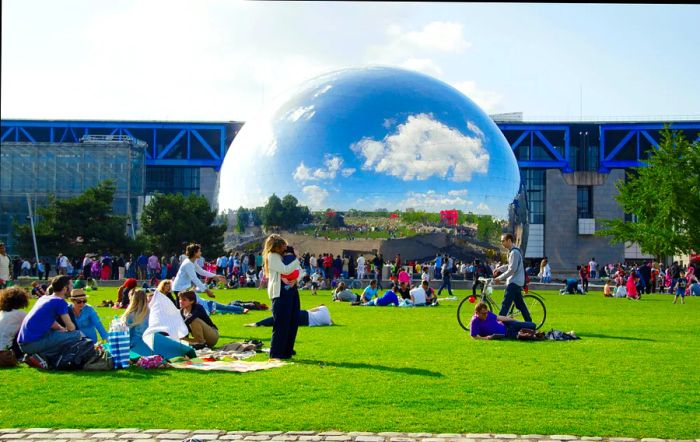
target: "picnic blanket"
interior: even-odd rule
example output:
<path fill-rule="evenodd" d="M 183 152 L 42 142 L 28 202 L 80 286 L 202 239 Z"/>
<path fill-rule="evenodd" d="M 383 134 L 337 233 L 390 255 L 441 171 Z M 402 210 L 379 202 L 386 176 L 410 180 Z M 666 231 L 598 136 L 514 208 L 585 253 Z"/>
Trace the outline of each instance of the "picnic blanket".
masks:
<path fill-rule="evenodd" d="M 234 360 L 227 360 L 228 358 L 221 360 L 217 360 L 213 358 L 198 358 L 190 360 L 186 360 L 181 357 L 171 361 L 171 367 L 179 369 L 189 369 L 203 371 L 220 371 L 237 372 L 242 373 L 281 367 L 288 364 L 282 361 L 274 362 L 263 361 L 257 362 Z"/>

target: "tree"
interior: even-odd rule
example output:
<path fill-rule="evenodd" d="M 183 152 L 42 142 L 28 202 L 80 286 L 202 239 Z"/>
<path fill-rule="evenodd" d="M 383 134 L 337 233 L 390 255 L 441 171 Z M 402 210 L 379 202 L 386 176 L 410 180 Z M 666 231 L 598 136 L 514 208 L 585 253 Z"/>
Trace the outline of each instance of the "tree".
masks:
<path fill-rule="evenodd" d="M 240 233 L 244 232 L 249 223 L 249 221 L 251 214 L 249 210 L 240 206 L 236 214 L 236 230 Z"/>
<path fill-rule="evenodd" d="M 293 195 L 288 194 L 281 200 L 274 193 L 268 200 L 267 204 L 260 210 L 263 224 L 267 227 L 275 226 L 287 229 L 293 228 L 299 224 L 306 222 L 310 219 L 310 212 L 307 206 L 299 206 L 298 201 Z"/>
<path fill-rule="evenodd" d="M 35 230 L 40 253 L 45 256 L 52 256 L 60 253 L 72 257 L 82 256 L 86 253 L 101 253 L 107 251 L 113 254 L 133 252 L 136 245 L 126 234 L 126 226 L 127 216 L 113 215 L 113 201 L 116 187 L 113 181 L 107 180 L 75 197 L 60 199 L 50 195 L 48 205 L 37 209 L 38 221 L 35 225 Z M 15 235 L 20 253 L 25 256 L 33 255 L 33 242 L 30 224 L 15 225 Z"/>
<path fill-rule="evenodd" d="M 646 166 L 635 169 L 626 182 L 621 181 L 616 184 L 619 194 L 616 198 L 626 213 L 636 215 L 636 222 L 627 222 L 623 220 L 602 220 L 604 228 L 595 233 L 600 236 L 611 236 L 611 243 L 631 242 L 639 244 L 642 251 L 658 257 L 672 256 L 700 250 L 700 142 L 690 143 L 679 130 L 671 130 L 667 127 L 662 131 L 658 149 L 654 151 L 646 162 Z"/>
<path fill-rule="evenodd" d="M 144 208 L 141 218 L 141 222 L 143 237 L 151 249 L 164 253 L 174 253 L 184 251 L 184 247 L 192 242 L 201 244 L 203 255 L 208 256 L 219 256 L 224 253 L 223 240 L 223 235 L 226 230 L 226 224 L 219 222 L 216 211 L 212 209 L 207 199 L 203 196 L 191 194 L 187 196 L 180 194 L 162 194 L 156 193 L 151 200 Z"/>

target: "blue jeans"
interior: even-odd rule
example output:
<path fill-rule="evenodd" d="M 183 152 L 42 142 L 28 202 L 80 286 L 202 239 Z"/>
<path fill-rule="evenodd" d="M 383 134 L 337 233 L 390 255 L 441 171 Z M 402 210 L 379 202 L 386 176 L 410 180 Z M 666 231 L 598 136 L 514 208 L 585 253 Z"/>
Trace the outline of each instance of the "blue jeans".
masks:
<path fill-rule="evenodd" d="M 84 336 L 83 333 L 78 330 L 67 332 L 63 332 L 54 330 L 50 330 L 41 338 L 37 341 L 29 343 L 25 343 L 19 344 L 22 351 L 28 354 L 41 354 L 42 356 L 49 357 L 60 354 L 64 347 L 72 343 L 77 342 Z"/>
<path fill-rule="evenodd" d="M 511 306 L 514 301 L 516 306 L 521 312 L 525 321 L 532 322 L 531 316 L 523 299 L 521 287 L 514 283 L 509 283 L 506 288 L 504 297 L 499 315 L 502 316 L 507 316 Z"/>
<path fill-rule="evenodd" d="M 518 334 L 521 329 L 526 329 L 524 328 L 535 330 L 537 326 L 532 322 L 510 321 L 506 321 L 504 324 L 506 328 L 506 337 L 516 339 Z"/>
<path fill-rule="evenodd" d="M 441 286 L 438 291 L 438 295 L 439 297 L 442 291 L 442 290 L 446 288 L 450 296 L 454 296 L 451 290 L 451 278 L 443 278 L 443 281 Z"/>
<path fill-rule="evenodd" d="M 236 305 L 232 305 L 222 304 L 214 301 L 208 300 L 202 300 L 202 304 L 206 303 L 206 305 L 203 305 L 208 312 L 216 311 L 221 314 L 225 314 L 229 313 L 236 314 L 242 314 L 244 309 L 241 307 Z"/>

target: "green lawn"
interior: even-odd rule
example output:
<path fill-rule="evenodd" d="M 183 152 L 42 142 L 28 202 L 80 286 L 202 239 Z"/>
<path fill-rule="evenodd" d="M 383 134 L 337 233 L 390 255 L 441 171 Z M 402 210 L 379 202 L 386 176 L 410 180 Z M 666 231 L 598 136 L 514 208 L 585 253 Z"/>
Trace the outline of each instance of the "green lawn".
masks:
<path fill-rule="evenodd" d="M 314 297 L 302 291 L 302 309 L 326 302 L 337 326 L 300 329 L 295 364 L 281 368 L 245 374 L 139 369 L 100 373 L 42 372 L 25 366 L 0 372 L 5 385 L 0 400 L 0 427 L 68 427 L 213 428 L 231 430 L 318 430 L 544 434 L 678 438 L 700 438 L 700 298 L 689 298 L 687 305 L 672 305 L 669 295 L 646 296 L 641 302 L 604 298 L 599 293 L 585 296 L 561 296 L 553 292 L 544 293 L 549 313 L 545 329 L 575 330 L 581 341 L 565 342 L 473 341 L 456 323 L 457 302 L 444 302 L 438 308 L 365 308 L 330 302 L 328 291 Z M 267 312 L 252 312 L 246 316 L 214 316 L 225 342 L 257 337 L 269 344 L 270 328 L 244 328 L 241 324 L 262 318 Z M 219 301 L 267 299 L 264 291 L 249 289 L 217 292 Z M 102 289 L 92 293 L 91 304 L 96 305 L 107 295 L 114 297 L 115 289 Z M 106 325 L 115 309 L 97 308 Z"/>

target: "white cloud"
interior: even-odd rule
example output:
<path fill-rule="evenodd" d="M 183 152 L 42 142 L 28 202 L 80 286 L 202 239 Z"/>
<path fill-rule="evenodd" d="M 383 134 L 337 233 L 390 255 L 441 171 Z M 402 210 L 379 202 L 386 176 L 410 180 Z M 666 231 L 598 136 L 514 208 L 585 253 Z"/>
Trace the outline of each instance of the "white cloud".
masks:
<path fill-rule="evenodd" d="M 313 181 L 330 179 L 334 179 L 339 172 L 345 177 L 349 177 L 357 170 L 353 168 L 342 168 L 343 163 L 343 159 L 338 156 L 326 155 L 324 159 L 324 164 L 325 168 L 312 169 L 306 166 L 302 161 L 293 174 L 293 178 L 297 181 Z"/>
<path fill-rule="evenodd" d="M 381 141 L 365 138 L 351 145 L 351 149 L 359 156 L 364 158 L 363 169 L 394 176 L 406 181 L 411 180 L 425 180 L 433 176 L 458 182 L 470 181 L 473 173 L 484 173 L 488 172 L 489 154 L 483 146 L 480 138 L 466 136 L 436 120 L 426 113 L 413 116 L 409 116 L 406 123 L 398 126 L 395 133 L 387 136 Z"/>
<path fill-rule="evenodd" d="M 330 90 L 331 88 L 332 90 L 332 85 L 329 84 L 324 86 L 315 93 L 312 98 L 316 98 L 324 94 Z"/>
<path fill-rule="evenodd" d="M 448 195 L 453 197 L 462 196 L 466 196 L 468 192 L 467 189 L 462 189 L 464 190 L 453 190 L 448 192 Z"/>
<path fill-rule="evenodd" d="M 387 34 L 390 38 L 389 43 L 384 47 L 403 53 L 411 53 L 417 50 L 421 50 L 427 53 L 435 52 L 439 52 L 455 54 L 461 53 L 472 45 L 466 41 L 463 34 L 463 24 L 455 22 L 445 22 L 435 21 L 427 24 L 420 30 L 416 31 L 405 31 L 398 25 L 390 25 L 387 29 Z"/>
<path fill-rule="evenodd" d="M 490 208 L 487 204 L 483 203 L 479 203 L 477 207 L 477 213 L 484 214 L 490 214 L 492 213 Z"/>
<path fill-rule="evenodd" d="M 322 188 L 316 185 L 311 185 L 303 187 L 302 191 L 304 195 L 304 203 L 308 205 L 311 210 L 317 210 L 325 208 L 325 201 L 329 194 L 329 192 Z"/>
<path fill-rule="evenodd" d="M 302 118 L 308 121 L 312 118 L 315 113 L 314 105 L 310 105 L 312 106 L 299 107 L 288 112 L 285 117 L 288 121 L 295 122 Z"/>
<path fill-rule="evenodd" d="M 493 113 L 501 111 L 502 101 L 502 97 L 500 94 L 478 88 L 475 81 L 463 81 L 461 82 L 452 82 L 451 85 L 475 102 L 478 105 L 487 113 Z"/>
<path fill-rule="evenodd" d="M 400 208 L 415 207 L 419 207 L 423 210 L 436 211 L 462 208 L 474 203 L 463 198 L 466 194 L 466 190 L 462 191 L 451 191 L 446 194 L 437 193 L 433 189 L 426 192 L 409 192 L 404 200 L 399 202 Z"/>
<path fill-rule="evenodd" d="M 402 67 L 408 69 L 417 71 L 422 72 L 429 75 L 436 76 L 440 76 L 444 73 L 441 67 L 431 59 L 427 58 L 410 58 L 399 65 Z"/>

